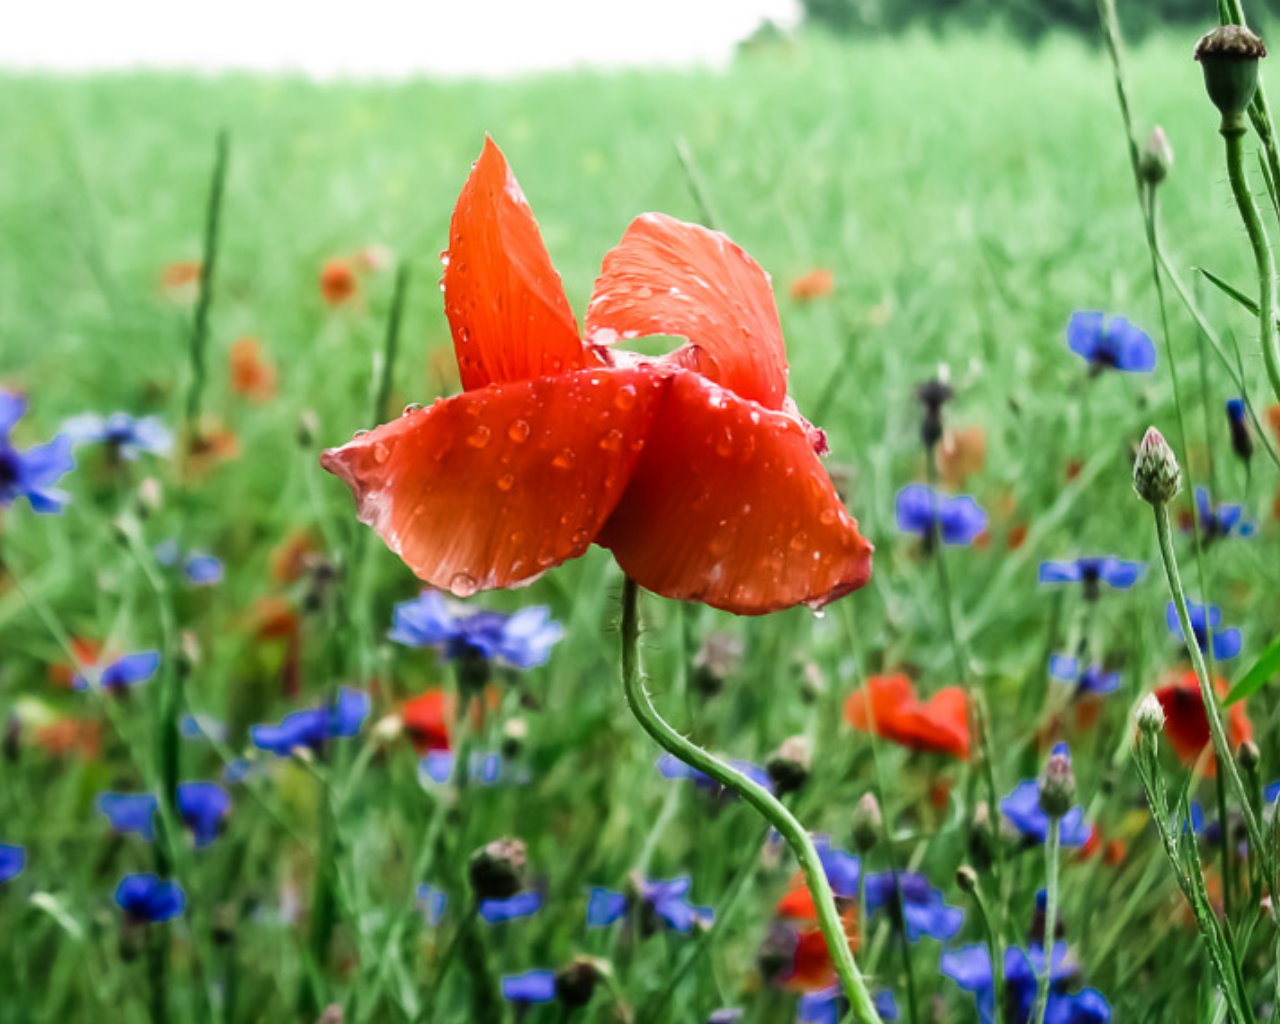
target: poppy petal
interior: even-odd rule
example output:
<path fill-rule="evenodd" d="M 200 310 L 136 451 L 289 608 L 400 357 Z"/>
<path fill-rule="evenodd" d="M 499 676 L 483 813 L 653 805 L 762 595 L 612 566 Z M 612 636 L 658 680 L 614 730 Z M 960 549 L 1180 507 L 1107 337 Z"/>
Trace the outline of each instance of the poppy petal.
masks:
<path fill-rule="evenodd" d="M 675 370 L 660 411 L 653 421 L 631 481 L 597 540 L 612 550 L 621 567 L 643 587 L 668 598 L 700 601 L 737 614 L 760 614 L 804 603 L 817 608 L 865 584 L 870 576 L 872 546 L 859 534 L 856 522 L 845 510 L 800 421 L 784 413 L 766 410 L 695 374 Z"/>
<path fill-rule="evenodd" d="M 782 409 L 786 398 L 787 370 L 784 342 L 768 274 L 745 252 L 723 234 L 660 214 L 646 213 L 631 223 L 618 246 L 606 255 L 586 316 L 586 335 L 594 344 L 603 344 L 620 336 L 679 335 L 691 343 L 676 356 L 677 364 L 706 376 L 742 397 L 772 409 Z"/>
<path fill-rule="evenodd" d="M 490 384 L 564 373 L 600 363 L 581 343 L 575 318 L 529 206 L 500 149 L 488 138 L 459 197 L 451 221 L 449 250 L 443 255 L 445 310 L 451 327 L 463 389 L 470 390 Z"/>
<path fill-rule="evenodd" d="M 416 410 L 323 454 L 321 464 L 349 484 L 360 515 L 421 579 L 465 597 L 478 590 L 526 584 L 555 564 L 583 554 L 616 504 L 644 445 L 644 436 L 665 386 L 666 373 L 651 366 L 605 369 L 513 382 L 464 393 Z"/>

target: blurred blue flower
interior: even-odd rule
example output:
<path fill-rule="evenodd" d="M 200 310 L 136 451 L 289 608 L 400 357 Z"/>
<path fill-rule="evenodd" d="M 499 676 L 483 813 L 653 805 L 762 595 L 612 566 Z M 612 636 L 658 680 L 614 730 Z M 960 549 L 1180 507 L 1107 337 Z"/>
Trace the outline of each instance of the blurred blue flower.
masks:
<path fill-rule="evenodd" d="M 945 904 L 942 892 L 932 886 L 923 874 L 899 871 L 869 874 L 866 880 L 866 903 L 869 914 L 883 908 L 895 922 L 900 921 L 910 941 L 918 941 L 924 934 L 940 940 L 950 938 L 958 931 L 964 920 L 964 911 Z"/>
<path fill-rule="evenodd" d="M 160 922 L 169 920 L 182 914 L 185 907 L 185 893 L 175 881 L 161 879 L 150 873 L 126 875 L 115 890 L 115 903 L 132 919 L 144 922 Z"/>
<path fill-rule="evenodd" d="M 1228 421 L 1232 424 L 1246 424 L 1246 405 L 1243 398 L 1235 397 L 1227 400 L 1225 404 Z"/>
<path fill-rule="evenodd" d="M 120 691 L 126 687 L 147 681 L 154 675 L 159 666 L 160 656 L 158 651 L 143 651 L 122 656 L 104 667 L 99 666 L 89 670 L 89 675 L 78 673 L 73 677 L 72 686 L 78 690 L 86 690 L 95 685 L 110 691 Z"/>
<path fill-rule="evenodd" d="M 222 581 L 224 574 L 223 563 L 215 556 L 205 551 L 194 551 L 184 552 L 176 539 L 170 538 L 156 545 L 154 555 L 158 563 L 167 567 L 180 566 L 183 576 L 194 586 L 212 586 Z"/>
<path fill-rule="evenodd" d="M 814 841 L 821 865 L 835 895 L 848 899 L 857 899 L 859 894 L 860 862 L 856 856 L 831 845 L 829 838 L 825 836 L 815 836 Z"/>
<path fill-rule="evenodd" d="M 709 776 L 668 753 L 663 753 L 655 763 L 661 775 L 669 779 L 686 779 L 693 780 L 697 788 L 727 795 L 735 795 Z M 772 793 L 773 789 L 772 780 L 765 769 L 749 761 L 738 759 L 731 759 L 728 764 Z"/>
<path fill-rule="evenodd" d="M 934 535 L 936 529 L 944 543 L 952 545 L 968 545 L 987 528 L 987 514 L 970 495 L 948 497 L 925 485 L 912 483 L 899 490 L 896 500 L 896 514 L 898 526 L 902 532 L 918 534 L 928 542 Z"/>
<path fill-rule="evenodd" d="M 555 972 L 550 970 L 531 970 L 520 974 L 502 976 L 500 981 L 502 996 L 510 1002 L 518 1004 L 527 1004 L 548 1002 L 556 1000 L 556 979 Z"/>
<path fill-rule="evenodd" d="M 1119 559 L 1111 556 L 1089 556 L 1067 561 L 1046 561 L 1041 563 L 1039 569 L 1039 580 L 1040 584 L 1081 583 L 1085 597 L 1092 600 L 1098 597 L 1103 583 L 1114 589 L 1128 589 L 1142 578 L 1146 570 L 1146 563 Z"/>
<path fill-rule="evenodd" d="M 487 923 L 494 924 L 530 916 L 538 912 L 543 904 L 543 894 L 536 890 L 527 890 L 506 899 L 482 901 L 479 906 L 479 914 Z"/>
<path fill-rule="evenodd" d="M 231 797 L 218 783 L 207 781 L 193 781 L 179 784 L 176 794 L 178 812 L 184 823 L 192 832 L 196 848 L 205 847 L 214 841 L 220 833 L 223 824 L 231 809 Z"/>
<path fill-rule="evenodd" d="M 5 883 L 23 872 L 26 864 L 26 851 L 22 846 L 14 844 L 0 843 L 0 883 Z"/>
<path fill-rule="evenodd" d="M 714 919 L 714 911 L 709 907 L 691 905 L 686 897 L 692 881 L 684 876 L 670 880 L 653 880 L 637 877 L 638 895 L 645 912 L 650 913 L 678 932 L 687 933 L 698 920 L 710 924 Z M 628 911 L 630 900 L 626 894 L 599 887 L 591 887 L 586 915 L 588 927 L 607 926 L 622 918 Z"/>
<path fill-rule="evenodd" d="M 1276 781 L 1267 786 L 1264 791 L 1264 802 L 1268 804 L 1277 802 L 1280 798 L 1280 781 Z"/>
<path fill-rule="evenodd" d="M 1039 782 L 1033 779 L 1020 782 L 1009 796 L 1000 801 L 1000 809 L 1004 816 L 1025 839 L 1035 843 L 1045 843 L 1048 831 L 1048 817 L 1040 806 Z M 1082 846 L 1087 842 L 1092 832 L 1091 826 L 1085 823 L 1083 807 L 1078 806 L 1071 808 L 1059 821 L 1059 837 L 1062 846 Z"/>
<path fill-rule="evenodd" d="M 839 1024 L 845 1017 L 846 1000 L 839 985 L 801 996 L 797 1005 L 796 1024 Z M 899 1020 L 899 1011 L 892 993 L 886 990 L 881 990 L 873 994 L 874 1005 L 878 1014 L 883 1021 L 893 1022 Z"/>
<path fill-rule="evenodd" d="M 1099 697 L 1114 692 L 1120 687 L 1121 681 L 1119 672 L 1107 672 L 1102 665 L 1083 666 L 1079 659 L 1060 653 L 1056 653 L 1050 656 L 1049 667 L 1049 675 L 1055 680 L 1073 684 L 1076 696 L 1091 694 Z"/>
<path fill-rule="evenodd" d="M 514 668 L 527 669 L 544 664 L 549 660 L 551 649 L 563 636 L 563 626 L 550 619 L 549 609 L 544 606 L 528 607 L 512 615 L 489 611 L 463 611 L 460 606 L 446 600 L 440 592 L 426 589 L 416 599 L 397 604 L 394 609 L 393 626 L 387 635 L 392 641 L 414 647 L 431 646 L 440 648 L 447 659 L 478 656 L 499 661 Z"/>
<path fill-rule="evenodd" d="M 255 725 L 250 727 L 250 739 L 256 747 L 283 756 L 288 756 L 293 749 L 299 747 L 316 749 L 329 739 L 356 735 L 369 711 L 371 702 L 367 693 L 347 688 L 342 688 L 334 705 L 289 713 L 278 725 Z"/>
<path fill-rule="evenodd" d="M 504 763 L 500 754 L 494 753 L 474 752 L 469 759 L 469 779 L 483 785 L 493 785 L 501 781 L 514 782 L 527 782 L 527 775 L 514 775 L 504 771 Z M 454 753 L 448 750 L 433 750 L 424 755 L 419 762 L 420 777 L 440 785 L 448 783 L 453 777 L 455 760 Z"/>
<path fill-rule="evenodd" d="M 429 927 L 437 927 L 443 919 L 447 906 L 447 893 L 428 884 L 423 884 L 418 887 L 417 894 L 417 902 Z"/>
<path fill-rule="evenodd" d="M 1072 314 L 1067 325 L 1066 336 L 1069 349 L 1087 361 L 1094 373 L 1109 368 L 1130 372 L 1150 373 L 1156 365 L 1156 350 L 1151 338 L 1122 315 L 1114 317 L 1108 322 L 1101 311 L 1077 311 Z"/>
<path fill-rule="evenodd" d="M 49 442 L 20 452 L 10 443 L 9 432 L 26 411 L 26 399 L 12 392 L 0 390 L 0 508 L 9 507 L 20 497 L 26 497 L 33 509 L 40 513 L 58 513 L 69 498 L 66 493 L 53 486 L 60 477 L 74 468 L 71 439 L 61 434 Z"/>
<path fill-rule="evenodd" d="M 172 449 L 173 437 L 167 427 L 155 416 L 134 417 L 124 412 L 115 412 L 108 416 L 90 413 L 69 418 L 63 423 L 62 430 L 76 445 L 99 443 L 107 445 L 115 455 L 128 461 L 136 460 L 141 454 L 168 455 Z"/>
<path fill-rule="evenodd" d="M 1203 653 L 1207 648 L 1207 633 L 1212 631 L 1212 654 L 1217 661 L 1224 661 L 1236 657 L 1242 649 L 1242 634 L 1238 628 L 1218 629 L 1222 619 L 1221 609 L 1217 606 L 1206 606 L 1188 601 L 1188 614 L 1197 644 Z M 1186 641 L 1174 601 L 1169 601 L 1166 610 L 1167 626 L 1172 634 L 1185 643 Z"/>
<path fill-rule="evenodd" d="M 181 736 L 185 739 L 196 740 L 208 739 L 225 742 L 229 734 L 228 726 L 224 723 L 205 714 L 184 714 L 180 719 L 179 727 Z"/>
<path fill-rule="evenodd" d="M 1243 505 L 1236 503 L 1223 503 L 1215 505 L 1207 489 L 1198 485 L 1195 489 L 1195 499 L 1201 534 L 1206 543 L 1234 535 L 1243 538 L 1252 537 L 1257 530 L 1254 523 L 1245 519 Z"/>
<path fill-rule="evenodd" d="M 104 814 L 115 831 L 123 833 L 135 832 L 149 842 L 154 839 L 154 817 L 158 804 L 156 797 L 150 794 L 134 794 L 102 793 L 97 797 L 96 804 L 99 811 Z"/>
<path fill-rule="evenodd" d="M 1065 993 L 1064 988 L 1076 976 L 1077 966 L 1069 959 L 1066 943 L 1058 942 L 1053 948 L 1050 972 L 1050 994 L 1045 1017 L 1046 1024 L 1104 1024 L 1110 1020 L 1110 1007 L 1100 993 L 1092 989 L 1085 989 L 1077 993 Z M 1007 948 L 1004 955 L 1005 993 L 1005 1019 L 1008 1024 L 1029 1024 L 1034 1006 L 1038 973 L 1044 970 L 1044 953 L 1040 945 L 1032 945 L 1029 949 Z M 943 953 L 939 970 L 963 988 L 976 994 L 981 1024 L 991 1024 L 994 1019 L 994 984 L 989 952 L 985 944 L 967 946 Z"/>
<path fill-rule="evenodd" d="M 721 1008 L 713 1011 L 704 1024 L 738 1024 L 743 1019 L 744 1011 L 739 1008 Z"/>

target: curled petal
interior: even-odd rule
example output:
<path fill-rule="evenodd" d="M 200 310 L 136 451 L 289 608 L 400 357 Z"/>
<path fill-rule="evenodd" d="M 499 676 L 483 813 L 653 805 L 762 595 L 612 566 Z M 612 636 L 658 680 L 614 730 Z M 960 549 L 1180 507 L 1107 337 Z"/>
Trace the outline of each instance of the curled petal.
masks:
<path fill-rule="evenodd" d="M 588 309 L 586 324 L 587 339 L 598 344 L 624 336 L 673 334 L 687 338 L 690 344 L 678 355 L 678 363 L 713 380 L 737 394 L 771 409 L 782 409 L 786 398 L 787 367 L 782 332 L 768 275 L 749 255 L 723 234 L 660 214 L 646 213 L 631 223 L 618 246 L 607 254 Z"/>
<path fill-rule="evenodd" d="M 518 381 L 463 393 L 408 414 L 323 455 L 321 465 L 345 480 L 356 498 L 360 519 L 369 524 L 420 578 L 463 597 L 480 590 L 528 583 L 548 568 L 584 553 L 617 503 L 645 444 L 646 431 L 665 386 L 665 373 L 648 365 Z"/>
<path fill-rule="evenodd" d="M 676 371 L 626 490 L 598 540 L 613 551 L 622 569 L 644 587 L 669 598 L 700 601 L 737 614 L 760 614 L 803 603 L 817 608 L 867 583 L 871 572 L 871 545 L 860 535 L 813 450 L 803 425 L 791 416 L 761 408 L 694 374 Z"/>
<path fill-rule="evenodd" d="M 452 219 L 443 280 L 446 313 L 450 323 L 463 387 L 468 390 L 491 384 L 569 372 L 600 362 L 581 343 L 575 318 L 527 202 L 501 151 L 489 138 L 458 199 Z"/>

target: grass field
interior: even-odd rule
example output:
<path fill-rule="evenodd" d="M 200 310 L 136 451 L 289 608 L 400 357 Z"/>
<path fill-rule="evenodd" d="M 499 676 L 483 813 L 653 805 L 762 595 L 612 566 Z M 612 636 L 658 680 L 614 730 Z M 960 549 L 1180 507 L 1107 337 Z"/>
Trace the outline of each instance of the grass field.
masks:
<path fill-rule="evenodd" d="M 371 425 L 395 269 L 369 270 L 348 303 L 326 304 L 317 282 L 325 261 L 380 244 L 409 272 L 392 407 L 458 390 L 438 283 L 452 205 L 488 132 L 507 152 L 580 319 L 604 254 L 642 210 L 714 221 L 773 275 L 799 409 L 827 431 L 850 509 L 877 550 L 872 584 L 816 616 L 802 607 L 755 619 L 645 596 L 643 653 L 657 701 L 679 728 L 713 751 L 759 763 L 797 733 L 813 741 L 813 774 L 790 804 L 807 827 L 848 848 L 854 805 L 876 791 L 891 838 L 865 853 L 864 868 L 921 871 L 967 919 L 954 938 L 907 943 L 883 910 L 864 922 L 859 965 L 911 1020 L 977 1020 L 973 996 L 939 973 L 939 951 L 984 941 L 980 920 L 953 876 L 968 862 L 965 763 L 870 737 L 844 721 L 843 703 L 869 676 L 905 671 L 924 695 L 960 682 L 936 560 L 894 522 L 897 490 L 926 476 L 915 387 L 947 365 L 956 393 L 946 423 L 985 434 L 985 463 L 956 482 L 990 517 L 982 543 L 944 549 L 961 659 L 991 709 L 992 772 L 1001 797 L 1040 772 L 1052 740 L 1070 740 L 1080 802 L 1103 847 L 1089 858 L 1064 851 L 1059 917 L 1082 983 L 1104 994 L 1116 1022 L 1224 1020 L 1210 965 L 1154 830 L 1130 754 L 1133 705 L 1186 660 L 1165 624 L 1166 589 L 1148 509 L 1132 493 L 1132 450 L 1150 423 L 1163 429 L 1192 475 L 1220 500 L 1243 502 L 1258 532 L 1204 547 L 1204 593 L 1188 536 L 1176 538 L 1185 581 L 1244 633 L 1243 652 L 1217 670 L 1238 680 L 1280 631 L 1276 466 L 1256 453 L 1250 473 L 1232 453 L 1223 405 L 1237 390 L 1173 297 L 1170 334 L 1190 443 L 1183 449 L 1167 352 L 1110 69 L 1101 50 L 1060 38 L 1028 50 L 996 36 L 910 37 L 840 46 L 817 42 L 742 57 L 728 71 L 573 73 L 502 82 L 343 83 L 142 75 L 0 79 L 0 126 L 10 170 L 0 178 L 0 385 L 29 397 L 14 443 L 36 444 L 80 412 L 155 414 L 180 433 L 191 385 L 191 301 L 159 283 L 166 264 L 199 259 L 216 133 L 231 144 L 208 334 L 207 421 L 235 433 L 239 453 L 193 469 L 177 456 L 116 464 L 89 446 L 64 482 L 74 499 L 57 518 L 7 507 L 0 536 L 0 708 L 7 720 L 0 840 L 26 847 L 26 870 L 0 887 L 0 1021 L 309 1021 L 337 1002 L 349 1021 L 703 1022 L 719 1007 L 741 1007 L 752 1024 L 795 1020 L 796 990 L 763 978 L 758 956 L 795 865 L 748 806 L 657 772 L 658 749 L 628 717 L 618 679 L 619 569 L 600 547 L 524 589 L 473 596 L 466 605 L 510 612 L 544 603 L 565 629 L 549 660 L 498 690 L 487 713 L 453 723 L 455 748 L 508 752 L 499 782 L 422 780 L 417 753 L 390 718 L 408 697 L 457 682 L 446 659 L 385 640 L 394 605 L 418 593 L 416 578 L 355 521 L 347 489 L 319 468 L 318 452 Z M 1177 157 L 1161 196 L 1164 240 L 1184 278 L 1203 265 L 1252 294 L 1258 289 L 1190 39 L 1166 34 L 1129 54 L 1137 128 L 1164 125 Z M 181 710 L 225 725 L 225 737 L 180 741 L 179 777 L 210 780 L 251 754 L 220 837 L 200 850 L 162 824 L 159 842 L 112 833 L 97 794 L 159 790 L 178 690 Z M 692 877 L 691 900 L 719 915 L 707 938 L 628 923 L 586 928 L 587 887 L 625 888 L 629 874 Z M 478 926 L 467 913 L 466 857 L 506 835 L 522 837 L 543 909 L 528 918 Z M 323 701 L 341 684 L 373 693 L 363 730 L 308 757 L 274 757 L 251 746 L 247 727 Z M 1081 308 L 1128 315 L 1158 342 L 1156 373 L 1091 375 L 1065 343 L 1067 319 Z M 496 1001 L 496 976 L 563 965 L 579 952 L 608 960 L 614 978 L 584 1009 Z M 1046 868 L 1041 847 L 1005 837 L 998 880 L 979 869 L 1005 943 L 1027 945 Z M 1277 1002 L 1276 927 L 1241 881 L 1247 860 L 1234 857 L 1231 922 L 1258 1020 Z M 57 683 L 72 637 L 100 641 L 110 652 L 161 650 L 158 676 L 118 698 Z M 1144 580 L 1089 603 L 1076 588 L 1037 585 L 1038 563 L 1097 553 L 1148 563 Z M 186 913 L 168 924 L 127 923 L 111 896 L 125 872 L 171 871 L 186 891 Z M 1080 640 L 1122 678 L 1090 722 L 1045 666 Z M 1252 318 L 1206 283 L 1196 290 L 1262 406 L 1271 404 Z M 255 402 L 233 388 L 228 352 L 241 337 L 258 337 L 279 378 L 275 397 Z M 740 639 L 746 654 L 713 696 L 699 688 L 693 653 L 716 633 Z M 1265 783 L 1278 776 L 1276 696 L 1265 688 L 1247 702 Z M 153 557 L 167 539 L 222 560 L 224 579 L 197 587 Z M 787 286 L 814 267 L 832 270 L 832 294 L 800 302 Z M 54 751 L 72 722 L 100 723 L 99 750 Z M 444 919 L 433 923 L 416 898 L 423 883 L 449 894 Z M 306 535 L 311 551 L 292 575 L 278 566 L 285 544 Z M 1188 791 L 1217 820 L 1215 782 L 1197 777 Z M 1189 777 L 1165 744 L 1164 767 L 1174 793 Z M 1220 894 L 1219 849 L 1205 839 L 1201 853 Z M 676 151 L 686 146 L 705 210 Z"/>

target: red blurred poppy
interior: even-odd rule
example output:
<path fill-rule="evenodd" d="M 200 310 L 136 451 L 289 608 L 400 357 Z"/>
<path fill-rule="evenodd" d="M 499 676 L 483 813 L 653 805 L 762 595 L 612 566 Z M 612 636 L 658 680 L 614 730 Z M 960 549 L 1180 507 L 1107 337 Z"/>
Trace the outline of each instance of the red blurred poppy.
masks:
<path fill-rule="evenodd" d="M 206 418 L 200 425 L 198 433 L 187 441 L 184 468 L 191 475 L 197 477 L 206 475 L 222 462 L 232 460 L 239 456 L 239 440 L 235 433 L 213 418 Z"/>
<path fill-rule="evenodd" d="M 277 375 L 274 365 L 263 356 L 261 342 L 255 337 L 242 337 L 232 343 L 229 354 L 232 387 L 237 394 L 262 403 L 276 396 Z"/>
<path fill-rule="evenodd" d="M 62 757 L 78 753 L 87 760 L 96 760 L 101 752 L 101 724 L 97 721 L 67 717 L 36 727 L 34 734 L 36 743 L 53 756 Z"/>
<path fill-rule="evenodd" d="M 1185 671 L 1173 682 L 1168 683 L 1153 691 L 1165 714 L 1165 733 L 1180 760 L 1187 764 L 1196 764 L 1211 742 L 1209 727 L 1195 671 Z M 1254 735 L 1243 700 L 1230 706 L 1226 724 L 1228 743 L 1233 750 Z M 1207 757 L 1204 764 L 1205 774 L 1211 777 L 1216 775 L 1217 768 L 1215 758 Z M 1214 681 L 1214 689 L 1220 697 L 1226 694 L 1228 687 L 1225 680 L 1219 678 Z"/>
<path fill-rule="evenodd" d="M 1278 441 L 1280 441 L 1280 404 L 1275 404 L 1268 407 L 1266 411 L 1266 419 L 1272 430 L 1275 434 Z"/>
<path fill-rule="evenodd" d="M 70 645 L 76 661 L 74 665 L 56 664 L 49 667 L 48 674 L 50 681 L 61 686 L 72 687 L 75 676 L 87 666 L 94 666 L 109 660 L 104 658 L 104 648 L 101 642 L 81 637 L 72 637 Z"/>
<path fill-rule="evenodd" d="M 348 260 L 340 258 L 329 259 L 323 266 L 319 278 L 319 285 L 322 297 L 331 306 L 343 305 L 355 298 L 359 289 L 359 283 L 352 265 Z"/>
<path fill-rule="evenodd" d="M 836 980 L 836 973 L 824 936 L 819 928 L 802 926 L 816 923 L 818 919 L 812 896 L 804 884 L 802 876 L 797 875 L 788 891 L 779 902 L 774 915 L 795 927 L 796 943 L 790 968 L 781 979 L 786 988 L 803 991 L 817 991 L 831 986 Z M 856 954 L 859 949 L 856 909 L 853 904 L 838 901 L 841 905 L 841 918 L 851 951 Z"/>
<path fill-rule="evenodd" d="M 202 269 L 202 262 L 195 260 L 186 260 L 169 263 L 163 268 L 160 278 L 160 288 L 168 298 L 175 302 L 184 303 L 192 302 L 196 297 Z"/>
<path fill-rule="evenodd" d="M 958 687 L 943 688 L 926 703 L 917 702 L 911 681 L 904 675 L 868 678 L 865 687 L 851 694 L 845 705 L 845 715 L 850 724 L 862 731 L 871 731 L 873 717 L 875 734 L 915 751 L 941 753 L 967 760 L 969 755 L 969 733 L 965 693 Z"/>
<path fill-rule="evenodd" d="M 1027 523 L 1018 523 L 1011 528 L 1008 535 L 1008 547 L 1010 551 L 1020 549 L 1026 540 L 1029 529 Z"/>
<path fill-rule="evenodd" d="M 302 578 L 318 554 L 315 538 L 309 530 L 299 529 L 290 532 L 283 540 L 272 549 L 269 555 L 269 566 L 271 578 L 278 583 L 290 583 Z"/>
<path fill-rule="evenodd" d="M 863 585 L 870 576 L 872 550 L 845 509 L 818 457 L 825 437 L 801 418 L 787 396 L 784 343 L 767 274 L 722 234 L 656 214 L 641 215 L 607 256 L 587 312 L 585 345 L 527 203 L 497 146 L 488 140 L 453 213 L 443 286 L 464 391 L 323 453 L 323 466 L 349 483 L 360 514 L 420 578 L 460 595 L 529 583 L 548 568 L 584 553 L 593 541 L 610 549 L 625 572 L 650 591 L 746 614 L 758 614 L 802 603 L 819 606 Z M 640 335 L 682 335 L 689 343 L 661 359 L 613 350 L 612 341 Z"/>
<path fill-rule="evenodd" d="M 829 296 L 834 291 L 834 277 L 830 270 L 823 268 L 816 268 L 791 281 L 789 290 L 791 298 L 797 301 L 804 302 Z"/>
<path fill-rule="evenodd" d="M 985 434 L 981 426 L 975 424 L 959 430 L 947 430 L 935 452 L 935 460 L 944 484 L 951 490 L 962 490 L 969 477 L 981 472 L 985 466 L 986 444 Z"/>
<path fill-rule="evenodd" d="M 301 659 L 302 637 L 301 620 L 289 603 L 282 598 L 271 596 L 260 599 L 255 605 L 252 614 L 253 635 L 260 642 L 283 641 L 283 659 L 280 666 L 280 679 L 282 695 L 295 698 L 301 691 Z"/>
<path fill-rule="evenodd" d="M 431 688 L 402 704 L 400 715 L 404 729 L 419 755 L 424 755 L 430 751 L 450 749 L 450 722 L 453 712 L 453 701 L 451 695 L 441 688 Z"/>

